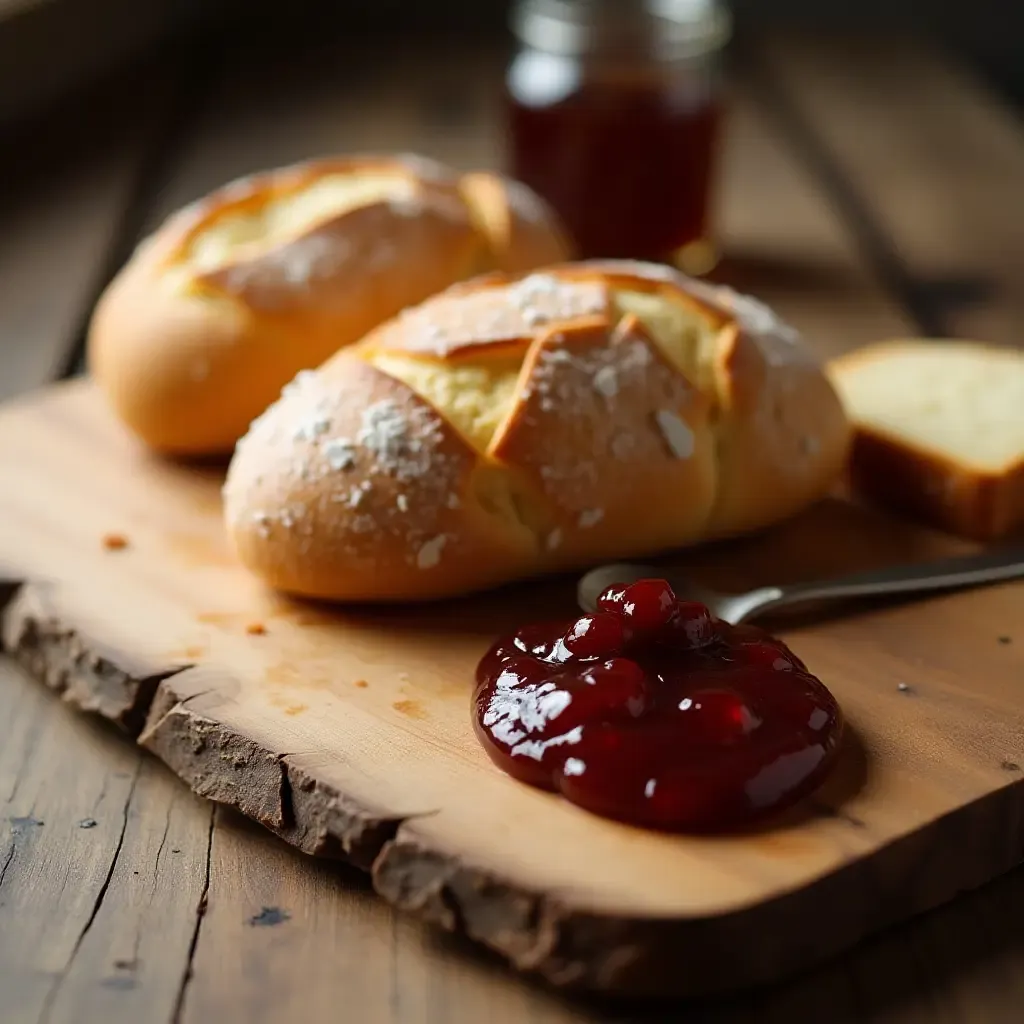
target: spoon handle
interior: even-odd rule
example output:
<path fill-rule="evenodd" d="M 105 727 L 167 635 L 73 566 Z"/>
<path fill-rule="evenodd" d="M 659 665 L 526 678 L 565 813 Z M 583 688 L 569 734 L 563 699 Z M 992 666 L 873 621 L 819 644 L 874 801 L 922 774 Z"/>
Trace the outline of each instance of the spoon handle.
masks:
<path fill-rule="evenodd" d="M 1024 548 L 989 550 L 981 554 L 957 557 L 935 561 L 891 566 L 831 579 L 771 588 L 759 610 L 832 599 L 883 596 L 944 590 L 1009 580 L 1024 577 Z"/>

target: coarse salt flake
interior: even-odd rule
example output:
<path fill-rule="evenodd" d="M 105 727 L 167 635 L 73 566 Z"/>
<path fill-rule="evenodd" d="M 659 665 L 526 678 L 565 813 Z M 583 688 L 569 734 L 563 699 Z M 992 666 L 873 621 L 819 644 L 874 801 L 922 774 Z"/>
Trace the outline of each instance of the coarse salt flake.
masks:
<path fill-rule="evenodd" d="M 695 450 L 695 438 L 692 430 L 674 411 L 662 409 L 655 412 L 655 418 L 658 426 L 673 455 L 679 459 L 686 459 L 691 457 Z"/>
<path fill-rule="evenodd" d="M 329 432 L 331 425 L 330 419 L 322 415 L 315 415 L 297 426 L 293 433 L 293 438 L 298 441 L 314 441 L 323 434 Z"/>
<path fill-rule="evenodd" d="M 385 398 L 369 406 L 362 414 L 358 442 L 374 455 L 381 470 L 402 480 L 423 476 L 431 467 L 430 448 L 436 446 L 438 435 L 437 423 L 421 410 L 414 410 L 415 423 L 411 425 L 408 418 L 394 401 Z"/>
<path fill-rule="evenodd" d="M 416 564 L 419 569 L 424 570 L 432 568 L 439 564 L 442 551 L 448 539 L 445 535 L 438 535 L 420 546 L 416 556 Z"/>
<path fill-rule="evenodd" d="M 294 378 L 282 388 L 282 396 L 289 396 L 307 388 L 316 378 L 316 372 L 313 370 L 306 369 L 298 372 Z"/>
<path fill-rule="evenodd" d="M 355 446 L 349 439 L 337 438 L 327 441 L 322 448 L 323 454 L 331 469 L 340 471 L 347 470 L 353 467 L 355 463 Z"/>
<path fill-rule="evenodd" d="M 618 392 L 619 388 L 618 375 L 616 370 L 613 366 L 607 365 L 600 368 L 594 375 L 593 380 L 593 384 L 596 390 L 607 398 L 613 398 Z"/>

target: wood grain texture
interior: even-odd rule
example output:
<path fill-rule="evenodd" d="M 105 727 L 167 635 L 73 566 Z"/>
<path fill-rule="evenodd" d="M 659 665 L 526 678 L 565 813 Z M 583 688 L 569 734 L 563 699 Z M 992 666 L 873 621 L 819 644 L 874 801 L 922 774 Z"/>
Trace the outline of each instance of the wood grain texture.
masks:
<path fill-rule="evenodd" d="M 5 665 L 0 668 L 0 721 L 4 722 L 5 738 L 0 754 L 0 1016 L 5 1022 L 90 1020 L 139 1021 L 152 1009 L 171 1015 L 186 967 L 205 861 L 205 840 L 190 828 L 184 808 L 209 820 L 210 812 L 160 766 L 98 724 L 56 715 L 43 689 L 29 687 Z"/>
<path fill-rule="evenodd" d="M 166 69 L 156 65 L 137 78 L 131 91 L 120 81 L 81 96 L 72 107 L 5 137 L 3 151 L 8 173 L 0 200 L 0 397 L 4 399 L 48 382 L 61 373 L 69 360 L 121 241 L 140 175 L 155 138 L 171 104 L 175 84 Z"/>
<path fill-rule="evenodd" d="M 930 907 L 1009 868 L 1021 858 L 1024 709 L 1016 693 L 1024 647 L 997 641 L 1019 630 L 1024 588 L 1012 585 L 900 607 L 867 609 L 841 620 L 787 628 L 782 634 L 832 687 L 847 711 L 853 734 L 835 775 L 812 802 L 772 828 L 739 838 L 675 838 L 645 834 L 586 815 L 555 797 L 525 788 L 492 769 L 468 725 L 469 688 L 475 662 L 493 636 L 532 616 L 572 612 L 571 581 L 526 586 L 489 597 L 428 608 L 339 612 L 293 603 L 266 593 L 234 564 L 222 538 L 217 473 L 149 459 L 121 434 L 87 383 L 14 404 L 0 416 L 0 514 L 9 525 L 0 554 L 9 576 L 28 581 L 7 607 L 5 641 L 15 657 L 81 664 L 81 680 L 62 692 L 79 705 L 99 677 L 91 650 L 129 676 L 159 680 L 139 742 L 159 755 L 200 794 L 236 809 L 309 852 L 354 854 L 387 900 L 499 952 L 520 969 L 566 987 L 639 993 L 711 991 L 773 978 L 826 956 L 884 924 Z M 927 556 L 949 546 L 939 538 L 874 522 L 838 502 L 771 536 L 702 553 L 717 577 L 756 583 L 770 575 L 811 575 L 847 562 Z M 101 540 L 112 529 L 129 540 L 124 550 L 108 551 Z M 35 604 L 36 580 L 45 580 L 45 605 Z M 254 621 L 266 626 L 265 636 L 247 632 Z"/>
<path fill-rule="evenodd" d="M 741 76 L 735 84 L 733 103 L 728 113 L 717 215 L 724 259 L 714 276 L 735 287 L 756 294 L 799 328 L 822 356 L 831 357 L 870 341 L 911 330 L 911 320 L 858 250 L 851 233 L 825 187 L 800 160 L 786 136 L 785 126 L 752 80 Z"/>
<path fill-rule="evenodd" d="M 792 106 L 848 182 L 863 210 L 881 229 L 895 256 L 909 271 L 924 303 L 933 306 L 942 329 L 951 335 L 1019 346 L 1024 334 L 1024 224 L 1020 210 L 1024 174 L 1024 135 L 1019 118 L 964 70 L 919 44 L 873 38 L 823 44 L 813 40 L 781 39 L 764 46 L 768 69 Z"/>
<path fill-rule="evenodd" d="M 397 916 L 375 897 L 364 876 L 350 869 L 298 862 L 292 851 L 236 815 L 221 810 L 218 815 L 212 851 L 209 903 L 195 953 L 194 970 L 183 1005 L 182 1024 L 196 1024 L 215 1019 L 334 1021 L 342 1015 L 371 1022 L 474 1022 L 500 1013 L 506 1020 L 554 1024 L 587 1019 L 541 990 L 518 984 L 495 964 L 450 941 L 438 942 L 430 930 L 407 918 Z"/>

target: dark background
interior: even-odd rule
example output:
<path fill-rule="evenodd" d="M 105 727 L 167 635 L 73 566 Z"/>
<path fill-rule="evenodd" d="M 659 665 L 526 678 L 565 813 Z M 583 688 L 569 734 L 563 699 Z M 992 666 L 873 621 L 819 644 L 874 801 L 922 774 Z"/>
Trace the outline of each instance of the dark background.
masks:
<path fill-rule="evenodd" d="M 508 0 L 0 0 L 0 124 L 22 119 L 70 91 L 76 91 L 127 62 L 145 61 L 155 48 L 164 48 L 214 23 L 227 28 L 227 46 L 234 34 L 269 33 L 284 46 L 291 36 L 330 30 L 366 43 L 369 35 L 381 44 L 398 36 L 442 34 L 474 36 L 506 33 Z M 1024 104 L 1024 0 L 731 0 L 739 32 L 779 29 L 829 30 L 867 35 L 899 33 L 936 41 L 962 56 L 1017 104 Z"/>

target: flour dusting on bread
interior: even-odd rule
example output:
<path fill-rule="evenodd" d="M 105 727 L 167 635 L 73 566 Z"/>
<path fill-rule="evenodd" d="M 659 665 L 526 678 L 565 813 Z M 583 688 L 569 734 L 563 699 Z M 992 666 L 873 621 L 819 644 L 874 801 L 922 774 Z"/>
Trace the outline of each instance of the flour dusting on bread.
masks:
<path fill-rule="evenodd" d="M 769 525 L 824 495 L 842 467 L 850 431 L 835 393 L 797 334 L 761 305 L 661 268 L 619 263 L 564 265 L 511 277 L 488 277 L 450 288 L 391 320 L 289 387 L 238 446 L 226 491 L 226 515 L 243 562 L 281 589 L 328 598 L 397 599 L 458 594 L 541 572 L 647 555 Z"/>
<path fill-rule="evenodd" d="M 358 409 L 331 388 L 319 372 L 304 372 L 284 388 L 280 399 L 256 420 L 237 448 L 239 454 L 255 447 L 275 452 L 273 467 L 260 473 L 261 484 L 241 473 L 229 473 L 225 494 L 226 515 L 232 523 L 244 522 L 244 509 L 254 493 L 287 491 L 307 495 L 306 500 L 285 502 L 280 508 L 260 507 L 253 519 L 260 537 L 272 541 L 278 529 L 294 538 L 290 543 L 300 551 L 306 548 L 302 538 L 319 531 L 341 545 L 352 559 L 374 561 L 382 537 L 398 547 L 408 565 L 424 570 L 438 566 L 451 538 L 441 527 L 459 487 L 459 468 L 443 451 L 442 421 L 434 410 L 405 396 L 382 398 Z M 343 531 L 336 530 L 338 508 L 352 510 Z"/>
<path fill-rule="evenodd" d="M 510 285 L 484 288 L 477 292 L 468 292 L 459 285 L 429 303 L 403 312 L 391 328 L 382 333 L 379 344 L 398 350 L 445 358 L 471 347 L 527 339 L 545 326 L 605 313 L 608 307 L 608 290 L 595 282 L 560 281 L 548 274 L 531 274 Z"/>

